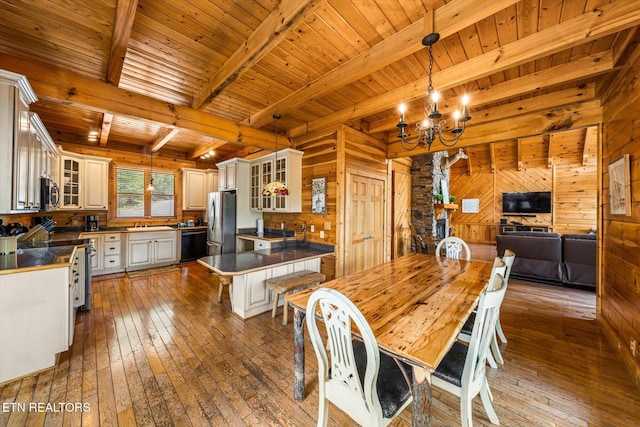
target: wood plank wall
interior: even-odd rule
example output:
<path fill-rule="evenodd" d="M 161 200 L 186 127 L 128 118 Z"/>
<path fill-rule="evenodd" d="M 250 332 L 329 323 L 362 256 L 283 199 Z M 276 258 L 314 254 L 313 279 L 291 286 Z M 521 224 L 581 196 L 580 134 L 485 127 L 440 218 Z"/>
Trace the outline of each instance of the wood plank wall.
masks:
<path fill-rule="evenodd" d="M 334 130 L 326 134 L 308 136 L 307 138 L 297 140 L 295 148 L 304 152 L 302 168 L 302 210 L 301 214 L 263 213 L 266 228 L 279 228 L 282 221 L 292 221 L 298 225 L 304 220 L 307 225 L 307 240 L 311 242 L 334 245 L 337 253 L 339 249 L 337 221 L 338 188 L 337 181 L 337 170 L 338 166 L 337 145 L 338 132 Z M 311 184 L 312 178 L 327 177 L 327 214 L 311 214 Z M 336 256 L 322 258 L 321 272 L 330 280 L 336 277 Z M 320 231 L 324 231 L 324 238 L 320 238 Z M 313 225 L 314 231 L 310 231 Z"/>
<path fill-rule="evenodd" d="M 604 119 L 603 130 L 601 175 L 602 197 L 601 202 L 602 230 L 600 234 L 601 248 L 600 256 L 602 261 L 600 270 L 601 284 L 598 294 L 599 321 L 608 339 L 634 374 L 637 383 L 640 384 L 640 207 L 640 124 L 637 113 L 640 109 L 640 45 L 636 44 L 635 50 L 627 57 L 620 61 L 623 65 L 617 76 L 606 89 L 603 94 Z M 608 165 L 625 154 L 630 154 L 631 196 L 631 216 L 610 215 Z"/>
<path fill-rule="evenodd" d="M 509 221 L 517 221 L 527 225 L 548 225 L 552 231 L 562 233 L 585 233 L 596 226 L 597 166 L 595 154 L 590 151 L 585 163 L 583 153 L 586 129 L 550 135 L 468 147 L 469 160 L 459 160 L 451 169 L 450 194 L 457 197 L 456 203 L 460 206 L 462 199 L 479 199 L 480 212 L 476 213 L 462 213 L 460 208 L 453 215 L 452 228 L 455 235 L 469 242 L 493 244 L 499 229 L 500 218 L 505 218 Z M 553 191 L 553 214 L 538 214 L 534 217 L 503 217 L 501 202 L 502 192 Z"/>

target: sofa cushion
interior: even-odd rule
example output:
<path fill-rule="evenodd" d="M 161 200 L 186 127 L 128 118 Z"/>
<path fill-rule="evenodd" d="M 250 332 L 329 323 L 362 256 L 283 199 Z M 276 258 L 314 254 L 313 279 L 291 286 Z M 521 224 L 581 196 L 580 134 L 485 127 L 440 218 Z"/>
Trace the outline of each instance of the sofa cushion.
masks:
<path fill-rule="evenodd" d="M 561 282 L 563 279 L 562 256 L 562 240 L 561 235 L 557 233 L 535 232 L 507 232 L 496 237 L 497 241 L 497 252 L 499 256 L 503 256 L 505 249 L 511 249 L 516 255 L 515 261 L 512 267 L 511 274 L 518 276 L 524 276 L 540 280 Z"/>
<path fill-rule="evenodd" d="M 596 235 L 592 234 L 570 234 L 563 237 L 564 282 L 570 284 L 595 287 L 596 277 L 596 263 L 597 241 Z"/>

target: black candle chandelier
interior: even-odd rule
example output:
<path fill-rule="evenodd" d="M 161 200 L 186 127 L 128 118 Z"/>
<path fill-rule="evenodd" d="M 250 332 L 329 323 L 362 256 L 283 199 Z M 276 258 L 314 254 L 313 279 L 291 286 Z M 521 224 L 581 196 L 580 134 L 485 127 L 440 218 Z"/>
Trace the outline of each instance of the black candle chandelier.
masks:
<path fill-rule="evenodd" d="M 461 114 L 457 109 L 454 113 L 454 126 L 450 131 L 453 136 L 449 137 L 445 136 L 443 132 L 446 126 L 446 120 L 438 120 L 443 116 L 438 109 L 439 93 L 434 89 L 432 84 L 433 64 L 433 58 L 432 47 L 439 39 L 440 35 L 437 33 L 431 33 L 423 38 L 422 45 L 429 47 L 429 81 L 424 106 L 424 120 L 416 124 L 415 130 L 418 135 L 416 139 L 412 141 L 407 140 L 410 134 L 406 133 L 406 128 L 409 126 L 405 120 L 405 104 L 400 104 L 400 119 L 396 126 L 398 127 L 400 131 L 398 136 L 401 140 L 402 147 L 406 150 L 412 150 L 418 147 L 421 141 L 425 141 L 428 151 L 437 136 L 443 145 L 449 147 L 454 146 L 458 141 L 465 129 L 465 123 L 471 119 L 467 111 L 468 99 L 466 93 L 461 100 L 463 105 Z"/>

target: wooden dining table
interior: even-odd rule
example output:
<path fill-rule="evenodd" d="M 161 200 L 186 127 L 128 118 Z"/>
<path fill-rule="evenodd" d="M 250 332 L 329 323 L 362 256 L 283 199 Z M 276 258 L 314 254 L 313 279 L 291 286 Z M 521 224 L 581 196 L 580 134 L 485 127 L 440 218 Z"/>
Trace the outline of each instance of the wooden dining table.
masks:
<path fill-rule="evenodd" d="M 301 401 L 305 395 L 305 376 L 304 323 L 307 302 L 311 294 L 320 287 L 338 290 L 355 304 L 369 323 L 381 351 L 411 365 L 413 369 L 412 392 L 412 426 L 430 426 L 431 410 L 431 398 L 430 375 L 437 367 L 457 337 L 464 323 L 476 305 L 490 277 L 493 264 L 483 261 L 471 261 L 443 258 L 422 254 L 409 254 L 366 270 L 347 275 L 285 297 L 286 301 L 294 308 L 294 398 Z"/>

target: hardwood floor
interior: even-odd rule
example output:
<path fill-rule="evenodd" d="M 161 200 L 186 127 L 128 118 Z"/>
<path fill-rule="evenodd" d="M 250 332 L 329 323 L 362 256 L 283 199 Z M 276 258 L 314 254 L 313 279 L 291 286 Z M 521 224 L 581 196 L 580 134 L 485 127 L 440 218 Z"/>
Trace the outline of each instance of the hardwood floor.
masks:
<path fill-rule="evenodd" d="M 132 279 L 122 275 L 93 280 L 93 310 L 77 315 L 73 348 L 61 356 L 56 368 L 0 386 L 0 426 L 58 426 L 155 426 L 219 425 L 244 426 L 315 426 L 317 406 L 316 360 L 311 345 L 307 344 L 306 372 L 308 397 L 300 404 L 292 399 L 293 361 L 293 325 L 282 326 L 280 316 L 272 319 L 269 312 L 244 321 L 231 314 L 227 292 L 221 304 L 217 303 L 217 287 L 210 285 L 208 273 L 199 264 L 183 264 L 179 271 Z M 509 341 L 501 347 L 505 365 L 498 370 L 488 369 L 496 412 L 503 426 L 636 426 L 640 424 L 640 390 L 599 329 L 595 317 L 595 295 L 591 292 L 512 280 L 501 312 L 502 324 Z M 459 403 L 454 396 L 434 389 L 433 426 L 460 426 Z M 330 410 L 330 425 L 354 425 L 348 417 L 332 406 Z M 476 397 L 473 418 L 476 426 L 491 425 Z M 410 426 L 411 412 L 408 408 L 391 425 Z M 74 410 L 74 405 L 81 406 L 84 411 Z"/>

